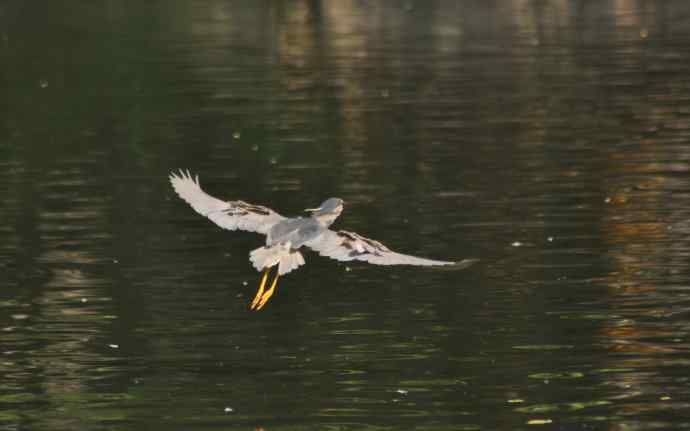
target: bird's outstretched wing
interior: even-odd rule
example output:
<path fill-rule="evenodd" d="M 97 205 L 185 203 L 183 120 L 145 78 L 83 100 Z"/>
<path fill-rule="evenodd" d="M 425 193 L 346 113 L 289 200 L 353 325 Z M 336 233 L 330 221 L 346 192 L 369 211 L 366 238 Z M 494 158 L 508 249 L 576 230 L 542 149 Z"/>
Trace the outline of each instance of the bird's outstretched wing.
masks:
<path fill-rule="evenodd" d="M 414 265 L 423 266 L 446 265 L 457 265 L 468 266 L 475 261 L 465 261 L 459 262 L 432 260 L 394 252 L 389 249 L 381 243 L 364 237 L 355 233 L 342 230 L 338 231 L 326 230 L 323 234 L 304 244 L 322 255 L 341 261 L 359 260 L 379 265 Z"/>
<path fill-rule="evenodd" d="M 208 218 L 220 227 L 230 230 L 242 230 L 267 234 L 273 225 L 285 218 L 267 207 L 250 204 L 242 201 L 223 201 L 209 195 L 202 190 L 197 176 L 193 177 L 189 172 L 180 170 L 179 173 L 171 172 L 170 181 L 176 193 L 198 213 Z"/>

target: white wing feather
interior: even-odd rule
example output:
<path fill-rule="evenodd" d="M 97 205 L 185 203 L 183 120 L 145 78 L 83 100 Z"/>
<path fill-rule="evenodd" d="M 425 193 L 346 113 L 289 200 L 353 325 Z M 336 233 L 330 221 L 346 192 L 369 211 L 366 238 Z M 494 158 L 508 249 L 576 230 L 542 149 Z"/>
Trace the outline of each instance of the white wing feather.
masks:
<path fill-rule="evenodd" d="M 204 192 L 200 185 L 198 175 L 193 178 L 189 171 L 184 172 L 180 170 L 179 173 L 171 173 L 169 178 L 176 193 L 198 213 L 208 218 L 220 227 L 230 230 L 242 230 L 267 234 L 273 225 L 285 218 L 267 207 L 250 204 L 242 201 L 222 201 Z"/>
<path fill-rule="evenodd" d="M 434 260 L 393 252 L 381 243 L 364 237 L 355 233 L 346 231 L 335 231 L 327 230 L 323 234 L 304 244 L 322 255 L 341 261 L 359 260 L 379 265 L 413 265 L 424 266 L 463 264 L 467 261 L 458 262 Z"/>

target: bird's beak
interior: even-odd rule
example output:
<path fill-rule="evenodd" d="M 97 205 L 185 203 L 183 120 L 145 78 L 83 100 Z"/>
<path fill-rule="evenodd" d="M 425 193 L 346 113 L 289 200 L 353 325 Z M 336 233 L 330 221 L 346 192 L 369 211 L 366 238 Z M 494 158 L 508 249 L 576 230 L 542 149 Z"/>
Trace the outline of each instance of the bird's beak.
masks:
<path fill-rule="evenodd" d="M 306 209 L 303 211 L 308 212 L 313 212 L 318 211 L 322 209 L 322 207 L 320 207 L 316 208 Z"/>

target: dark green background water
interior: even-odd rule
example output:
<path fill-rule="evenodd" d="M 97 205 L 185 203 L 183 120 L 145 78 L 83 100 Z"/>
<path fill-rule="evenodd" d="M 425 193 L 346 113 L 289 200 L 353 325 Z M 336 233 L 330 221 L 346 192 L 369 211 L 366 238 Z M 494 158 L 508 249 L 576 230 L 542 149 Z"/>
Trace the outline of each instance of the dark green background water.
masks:
<path fill-rule="evenodd" d="M 99 1 L 0 1 L 0 430 L 189 430 L 212 429 L 311 430 L 680 429 L 690 424 L 690 1 L 554 1 Z M 331 196 L 343 197 L 348 205 L 337 226 L 379 239 L 395 250 L 436 258 L 479 258 L 481 262 L 463 271 L 342 264 L 309 254 L 306 267 L 282 279 L 277 295 L 260 314 L 247 311 L 259 279 L 247 256 L 263 239 L 248 233 L 225 232 L 199 216 L 173 194 L 166 177 L 174 167 L 194 170 L 212 195 L 269 205 L 284 214 L 297 214 Z"/>

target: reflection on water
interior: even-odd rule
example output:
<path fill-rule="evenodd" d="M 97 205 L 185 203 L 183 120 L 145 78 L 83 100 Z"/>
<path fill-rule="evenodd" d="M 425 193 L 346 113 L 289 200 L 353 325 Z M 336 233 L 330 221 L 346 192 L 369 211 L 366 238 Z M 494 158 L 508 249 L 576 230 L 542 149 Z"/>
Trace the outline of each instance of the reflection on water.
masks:
<path fill-rule="evenodd" d="M 0 4 L 0 57 L 7 92 L 0 100 L 0 272 L 4 275 L 0 298 L 0 429 L 459 429 L 523 429 L 537 425 L 579 429 L 676 429 L 688 426 L 688 296 L 690 129 L 690 5 L 683 1 L 548 2 L 523 0 L 406 2 L 306 1 L 264 3 L 178 0 L 161 4 Z M 479 258 L 481 263 L 463 272 L 345 265 L 310 255 L 306 267 L 286 278 L 265 313 L 246 312 L 258 279 L 246 256 L 261 240 L 249 234 L 222 232 L 175 199 L 167 183 L 167 171 L 180 166 L 197 170 L 212 194 L 266 204 L 286 214 L 296 214 L 329 196 L 341 196 L 348 204 L 339 226 L 373 237 L 400 251 L 440 258 Z"/>

